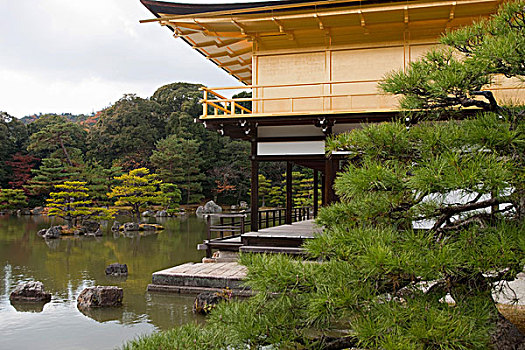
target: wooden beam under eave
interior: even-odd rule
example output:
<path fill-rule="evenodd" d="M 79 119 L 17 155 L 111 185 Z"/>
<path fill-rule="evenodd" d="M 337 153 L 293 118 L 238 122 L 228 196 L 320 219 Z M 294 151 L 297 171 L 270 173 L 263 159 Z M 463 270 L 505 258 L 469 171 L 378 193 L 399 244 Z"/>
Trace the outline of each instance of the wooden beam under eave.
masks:
<path fill-rule="evenodd" d="M 252 47 L 249 47 L 235 51 L 227 47 L 225 51 L 214 53 L 207 55 L 208 58 L 214 58 L 223 57 L 227 56 L 231 58 L 235 58 L 245 54 L 253 52 L 252 51 Z"/>
<path fill-rule="evenodd" d="M 235 75 L 245 73 L 251 72 L 251 68 L 245 68 L 238 70 L 234 71 L 230 71 L 230 74 Z"/>
<path fill-rule="evenodd" d="M 235 38 L 244 39 L 248 38 L 244 35 L 238 32 L 218 32 L 206 31 L 202 31 L 202 34 L 206 36 L 212 37 L 227 38 Z"/>
<path fill-rule="evenodd" d="M 182 28 L 189 29 L 199 32 L 197 31 L 202 31 L 202 28 L 198 26 L 199 25 L 193 23 L 181 22 L 168 21 L 164 24 L 161 23 L 161 25 L 166 25 L 179 27 Z"/>
<path fill-rule="evenodd" d="M 243 66 L 247 66 L 248 64 L 243 63 L 237 60 L 232 60 L 234 61 L 231 61 L 223 63 L 219 63 L 218 66 L 221 67 L 228 67 L 238 65 Z"/>
<path fill-rule="evenodd" d="M 220 42 L 216 45 L 219 48 L 225 47 L 231 45 L 244 41 L 246 39 L 218 39 L 216 40 Z"/>

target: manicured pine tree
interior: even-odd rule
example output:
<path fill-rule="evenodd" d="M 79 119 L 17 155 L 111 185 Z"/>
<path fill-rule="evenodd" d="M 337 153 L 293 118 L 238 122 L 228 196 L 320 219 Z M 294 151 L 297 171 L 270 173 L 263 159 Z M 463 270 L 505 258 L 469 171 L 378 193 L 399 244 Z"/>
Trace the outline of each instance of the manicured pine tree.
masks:
<path fill-rule="evenodd" d="M 24 208 L 27 204 L 27 197 L 22 189 L 0 189 L 0 210 L 11 209 L 17 209 Z"/>
<path fill-rule="evenodd" d="M 108 197 L 116 199 L 115 205 L 120 206 L 130 206 L 131 208 L 132 216 L 136 219 L 136 223 L 140 221 L 140 209 L 146 205 L 159 204 L 164 203 L 166 200 L 164 195 L 159 189 L 161 181 L 156 179 L 159 177 L 155 174 L 151 174 L 148 168 L 140 168 L 129 171 L 130 172 L 114 178 L 118 181 L 118 185 L 113 186 L 111 190 L 108 194 Z"/>
<path fill-rule="evenodd" d="M 271 183 L 263 174 L 259 174 L 258 176 L 259 190 L 259 195 L 261 202 L 261 206 L 264 207 L 266 206 L 266 201 L 269 196 L 271 189 Z"/>
<path fill-rule="evenodd" d="M 269 199 L 269 203 L 274 207 L 284 207 L 286 204 L 286 199 L 284 190 L 282 186 L 272 186 L 269 191 L 268 195 Z"/>
<path fill-rule="evenodd" d="M 103 208 L 94 207 L 93 203 L 89 197 L 88 190 L 86 186 L 86 182 L 80 181 L 66 181 L 62 184 L 55 185 L 55 191 L 50 193 L 50 198 L 46 200 L 49 208 L 48 216 L 56 216 L 65 220 L 69 228 L 80 225 L 83 221 L 91 218 L 100 220 L 105 219 L 111 219 L 114 215 L 114 211 Z"/>
<path fill-rule="evenodd" d="M 160 183 L 160 189 L 163 195 L 163 200 L 161 204 L 165 206 L 166 211 L 170 212 L 178 207 L 181 200 L 182 199 L 181 192 L 175 184 L 169 183 Z"/>
<path fill-rule="evenodd" d="M 110 206 L 113 202 L 108 198 L 107 193 L 111 191 L 111 187 L 117 183 L 116 177 L 122 175 L 122 167 L 112 167 L 107 169 L 101 166 L 99 162 L 96 161 L 90 164 L 89 164 L 83 169 L 81 177 L 86 180 L 87 184 L 86 185 L 89 189 L 90 198 L 98 205 Z"/>
<path fill-rule="evenodd" d="M 32 194 L 46 196 L 53 190 L 54 186 L 63 182 L 75 173 L 68 171 L 67 167 L 63 164 L 61 160 L 54 158 L 44 158 L 39 168 L 30 170 L 34 175 L 30 182 L 29 189 Z"/>

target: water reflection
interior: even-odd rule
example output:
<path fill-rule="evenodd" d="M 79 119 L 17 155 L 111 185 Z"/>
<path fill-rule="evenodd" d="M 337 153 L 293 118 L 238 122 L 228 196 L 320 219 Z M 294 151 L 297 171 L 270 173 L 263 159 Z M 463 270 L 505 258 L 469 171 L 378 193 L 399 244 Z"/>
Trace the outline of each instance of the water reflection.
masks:
<path fill-rule="evenodd" d="M 114 234 L 110 230 L 112 223 L 103 224 L 105 235 L 101 237 L 70 237 L 54 240 L 45 240 L 35 235 L 38 230 L 55 224 L 55 220 L 44 217 L 16 217 L 0 216 L 0 320 L 0 348 L 9 348 L 96 349 L 113 348 L 138 335 L 200 319 L 193 315 L 191 309 L 193 297 L 189 296 L 152 294 L 146 292 L 146 286 L 151 280 L 151 274 L 156 271 L 189 261 L 199 261 L 204 255 L 196 250 L 196 245 L 205 238 L 205 222 L 195 217 L 185 216 L 178 218 L 148 218 L 151 223 L 161 223 L 166 229 L 157 233 L 149 232 L 131 235 Z M 124 289 L 123 307 L 111 309 L 97 309 L 82 313 L 76 309 L 76 297 L 84 288 L 96 285 L 115 285 Z M 9 301 L 9 293 L 21 282 L 36 280 L 43 282 L 45 290 L 53 294 L 52 302 L 45 305 L 17 304 L 12 306 Z M 105 276 L 105 266 L 115 262 L 128 264 L 129 275 L 124 278 Z M 41 342 L 37 339 L 43 335 L 52 335 L 54 341 Z M 90 340 L 86 342 L 80 341 L 89 336 Z M 119 218 L 122 223 L 127 218 Z"/>
<path fill-rule="evenodd" d="M 46 303 L 47 302 L 15 302 L 11 301 L 11 306 L 13 306 L 16 311 L 21 312 L 42 312 Z"/>

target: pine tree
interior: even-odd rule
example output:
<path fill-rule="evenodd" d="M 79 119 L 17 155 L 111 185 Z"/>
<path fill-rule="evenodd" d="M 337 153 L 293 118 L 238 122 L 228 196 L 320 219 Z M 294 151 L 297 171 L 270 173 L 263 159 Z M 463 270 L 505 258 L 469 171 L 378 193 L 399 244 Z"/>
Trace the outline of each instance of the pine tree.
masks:
<path fill-rule="evenodd" d="M 496 72 L 523 79 L 525 38 L 525 1 L 505 2 L 498 15 L 471 28 L 449 34 L 442 40 L 462 51 L 464 45 L 469 50 L 461 60 L 445 51 L 433 52 L 401 71 L 390 74 L 382 85 L 385 90 L 404 95 L 404 106 L 420 109 L 408 128 L 404 121 L 370 125 L 335 137 L 328 142 L 328 151 L 347 150 L 349 164 L 336 180 L 335 189 L 342 201 L 321 210 L 319 223 L 325 226 L 323 233 L 304 246 L 315 264 L 284 256 L 243 254 L 240 261 L 248 267 L 247 285 L 258 294 L 247 300 L 220 304 L 211 314 L 205 326 L 187 326 L 173 330 L 166 336 L 156 336 L 135 342 L 128 348 L 139 348 L 147 343 L 151 348 L 176 347 L 191 349 L 299 348 L 304 349 L 496 349 L 501 350 L 522 349 L 525 337 L 498 313 L 492 293 L 495 282 L 513 279 L 525 264 L 525 109 L 501 108 L 486 94 L 475 103 L 477 92 Z M 476 105 L 486 111 L 462 120 L 455 120 L 454 108 Z M 433 121 L 437 114 L 446 121 Z M 454 305 L 444 302 L 452 297 Z"/>
<path fill-rule="evenodd" d="M 46 200 L 49 208 L 48 216 L 56 216 L 65 220 L 69 228 L 80 225 L 85 220 L 90 218 L 101 219 L 108 219 L 114 217 L 114 211 L 103 208 L 94 207 L 88 193 L 89 190 L 86 186 L 86 182 L 80 181 L 66 181 L 62 184 L 55 185 L 55 192 L 50 193 L 50 198 Z"/>
<path fill-rule="evenodd" d="M 181 193 L 176 184 L 168 183 L 160 183 L 160 189 L 163 195 L 162 206 L 163 204 L 168 212 L 174 209 L 178 208 L 180 202 L 182 198 Z"/>
<path fill-rule="evenodd" d="M 30 182 L 29 189 L 32 194 L 46 196 L 53 190 L 54 186 L 61 183 L 72 176 L 73 172 L 68 172 L 68 170 L 60 160 L 55 158 L 44 158 L 39 168 L 30 170 L 34 175 Z"/>
<path fill-rule="evenodd" d="M 201 193 L 202 187 L 201 182 L 205 176 L 200 171 L 199 167 L 200 163 L 199 143 L 194 140 L 187 140 L 175 135 L 171 135 L 165 139 L 157 142 L 157 148 L 153 153 L 150 159 L 162 179 L 176 184 L 182 190 L 182 194 L 186 204 L 199 202 L 203 197 Z"/>
<path fill-rule="evenodd" d="M 162 193 L 158 188 L 161 183 L 161 180 L 156 180 L 157 176 L 156 174 L 151 174 L 148 168 L 141 168 L 128 171 L 130 172 L 114 178 L 120 183 L 112 187 L 111 192 L 108 193 L 108 197 L 116 199 L 115 205 L 130 206 L 132 214 L 138 223 L 140 219 L 140 209 L 147 204 L 161 204 L 166 200 Z"/>
<path fill-rule="evenodd" d="M 261 200 L 261 206 L 264 207 L 266 206 L 266 201 L 269 196 L 271 189 L 271 182 L 268 180 L 266 178 L 263 174 L 259 174 L 258 176 L 259 192 L 259 196 Z"/>
<path fill-rule="evenodd" d="M 92 163 L 86 165 L 82 172 L 81 177 L 86 180 L 87 184 L 86 185 L 89 189 L 90 198 L 98 205 L 109 206 L 113 202 L 108 198 L 107 193 L 111 191 L 111 187 L 118 183 L 114 178 L 122 175 L 122 167 L 112 167 L 107 169 L 101 166 L 97 160 Z"/>
<path fill-rule="evenodd" d="M 72 153 L 78 150 L 74 146 L 81 146 L 86 137 L 86 133 L 79 125 L 69 121 L 63 116 L 52 115 L 41 118 L 41 122 L 46 124 L 44 127 L 30 136 L 30 143 L 27 150 L 34 151 L 43 151 L 52 152 L 56 150 L 59 150 L 65 161 L 69 166 L 74 167 Z"/>
<path fill-rule="evenodd" d="M 0 210 L 11 209 L 17 209 L 24 208 L 27 204 L 27 197 L 22 189 L 0 189 Z"/>

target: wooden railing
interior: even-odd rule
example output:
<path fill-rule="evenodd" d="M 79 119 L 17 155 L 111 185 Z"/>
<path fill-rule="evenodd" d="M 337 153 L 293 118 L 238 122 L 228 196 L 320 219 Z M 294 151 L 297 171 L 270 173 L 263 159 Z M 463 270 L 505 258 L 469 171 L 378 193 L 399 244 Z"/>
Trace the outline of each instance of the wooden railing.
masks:
<path fill-rule="evenodd" d="M 207 223 L 207 240 L 215 239 L 220 238 L 218 239 L 230 238 L 242 235 L 245 231 L 245 224 L 246 214 L 211 214 L 206 217 Z M 218 217 L 220 223 L 213 224 L 211 219 L 214 217 Z"/>
<path fill-rule="evenodd" d="M 203 104 L 203 116 L 208 116 L 208 109 L 212 109 L 214 111 L 213 115 L 217 116 L 221 113 L 222 114 L 236 115 L 238 109 L 241 115 L 247 114 L 251 114 L 253 112 L 251 110 L 239 104 L 238 102 L 247 101 L 252 100 L 248 98 L 234 99 L 229 99 L 211 89 L 206 88 L 205 86 L 200 89 L 203 90 L 203 100 L 199 101 Z M 208 100 L 209 94 L 217 98 L 209 99 Z"/>
<path fill-rule="evenodd" d="M 242 235 L 243 233 L 251 230 L 250 223 L 251 211 L 240 214 L 211 214 L 207 216 L 207 239 L 219 239 L 230 238 Z M 286 224 L 286 209 L 282 208 L 276 208 L 272 209 L 258 210 L 258 228 L 266 228 Z M 292 209 L 292 222 L 297 222 L 307 220 L 313 217 L 311 207 L 297 207 Z M 213 223 L 213 218 L 218 219 L 218 222 Z"/>
<path fill-rule="evenodd" d="M 282 208 L 277 208 L 273 209 L 258 210 L 258 228 L 265 228 L 272 227 L 285 224 L 286 218 L 286 209 Z M 314 216 L 310 214 L 312 209 L 311 207 L 298 207 L 292 209 L 292 222 L 296 222 L 306 220 L 308 220 Z"/>
<path fill-rule="evenodd" d="M 313 83 L 282 84 L 274 85 L 254 85 L 227 87 L 213 87 L 215 88 L 202 87 L 203 95 L 203 99 L 200 101 L 203 105 L 203 110 L 201 118 L 226 116 L 231 117 L 242 117 L 252 113 L 262 114 L 266 114 L 264 104 L 269 102 L 288 101 L 288 107 L 281 111 L 273 111 L 270 113 L 291 114 L 295 114 L 305 111 L 297 108 L 297 104 L 309 100 L 319 100 L 321 107 L 317 110 L 310 110 L 307 112 L 325 112 L 335 110 L 341 110 L 341 108 L 334 108 L 333 103 L 334 99 L 339 98 L 344 98 L 344 110 L 353 110 L 353 99 L 361 97 L 380 96 L 378 92 L 370 93 L 333 93 L 334 86 L 345 84 L 359 84 L 370 83 L 377 84 L 379 80 L 356 80 L 354 81 L 333 81 Z M 302 87 L 319 87 L 319 93 L 313 93 L 303 94 L 286 92 L 280 93 L 275 97 L 264 97 L 264 91 L 270 89 L 275 93 L 279 89 L 288 88 L 295 88 L 299 91 Z M 250 89 L 255 96 L 244 98 L 227 98 L 216 91 L 244 91 Z M 251 110 L 241 104 L 249 102 L 252 104 Z M 395 108 L 394 104 L 391 109 Z"/>
<path fill-rule="evenodd" d="M 247 216 L 252 214 L 249 211 L 245 213 L 231 214 L 210 214 L 206 216 L 207 224 L 207 238 L 203 244 L 199 244 L 197 249 L 206 251 L 206 258 L 212 258 L 212 249 L 219 249 L 237 251 L 242 244 L 240 236 L 250 229 L 250 221 Z M 281 225 L 285 223 L 286 209 L 281 208 L 258 210 L 258 224 L 259 228 L 266 228 Z M 311 207 L 299 207 L 292 209 L 292 222 L 307 220 L 311 218 Z"/>

